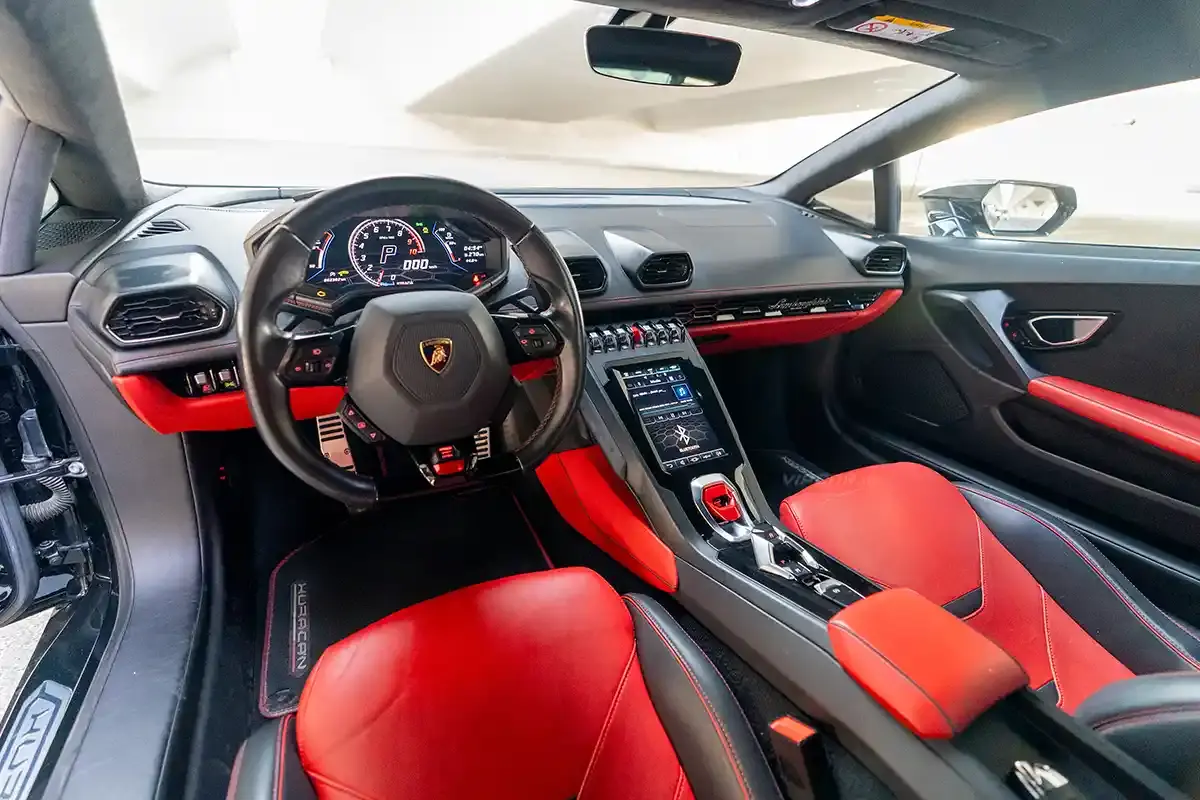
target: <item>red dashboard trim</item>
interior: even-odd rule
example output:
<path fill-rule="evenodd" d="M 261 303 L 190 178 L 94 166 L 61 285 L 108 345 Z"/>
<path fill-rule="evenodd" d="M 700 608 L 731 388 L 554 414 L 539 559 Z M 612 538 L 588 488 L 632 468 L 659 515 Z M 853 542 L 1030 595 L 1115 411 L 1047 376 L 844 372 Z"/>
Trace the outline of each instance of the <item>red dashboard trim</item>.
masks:
<path fill-rule="evenodd" d="M 244 392 L 229 392 L 195 398 L 181 397 L 170 390 L 157 378 L 147 375 L 115 376 L 112 383 L 133 413 L 152 429 L 161 434 L 172 434 L 190 431 L 211 431 L 240 429 L 254 426 Z M 307 419 L 335 411 L 345 392 L 341 387 L 305 387 L 291 390 L 290 398 L 293 414 L 296 419 Z"/>
<path fill-rule="evenodd" d="M 762 347 L 807 343 L 857 329 L 880 317 L 898 301 L 904 292 L 900 289 L 888 289 L 874 303 L 862 311 L 838 312 L 824 314 L 717 323 L 689 327 L 688 331 L 702 354 L 713 354 Z M 707 336 L 721 336 L 722 338 L 706 342 L 701 340 Z"/>
<path fill-rule="evenodd" d="M 555 369 L 557 364 L 556 359 L 548 358 L 513 365 L 511 370 L 514 379 L 520 382 L 524 382 L 542 377 Z"/>
<path fill-rule="evenodd" d="M 244 391 L 225 392 L 205 397 L 182 397 L 169 390 L 158 378 L 148 375 L 114 376 L 113 385 L 134 414 L 152 429 L 161 434 L 172 434 L 193 431 L 233 430 L 254 427 Z M 345 393 L 342 387 L 305 387 L 292 389 L 290 395 L 293 416 L 299 420 L 309 419 L 335 411 Z M 513 365 L 512 375 L 519 383 L 541 377 L 554 369 L 556 362 L 553 358 Z"/>
<path fill-rule="evenodd" d="M 1200 417 L 1066 378 L 1055 376 L 1043 376 L 1030 381 L 1027 391 L 1033 396 L 1097 423 L 1188 460 L 1200 463 Z"/>

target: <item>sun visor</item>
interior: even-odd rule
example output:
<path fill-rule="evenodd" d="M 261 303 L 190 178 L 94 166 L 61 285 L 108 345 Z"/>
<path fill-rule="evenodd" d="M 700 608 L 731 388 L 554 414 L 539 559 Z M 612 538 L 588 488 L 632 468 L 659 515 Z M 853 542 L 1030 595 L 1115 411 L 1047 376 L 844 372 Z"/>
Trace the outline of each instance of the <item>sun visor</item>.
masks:
<path fill-rule="evenodd" d="M 912 2 L 885 0 L 863 5 L 822 21 L 819 25 L 828 29 L 934 51 L 1001 67 L 1020 65 L 1043 53 L 1054 43 L 1052 39 L 1021 29 L 960 13 Z"/>

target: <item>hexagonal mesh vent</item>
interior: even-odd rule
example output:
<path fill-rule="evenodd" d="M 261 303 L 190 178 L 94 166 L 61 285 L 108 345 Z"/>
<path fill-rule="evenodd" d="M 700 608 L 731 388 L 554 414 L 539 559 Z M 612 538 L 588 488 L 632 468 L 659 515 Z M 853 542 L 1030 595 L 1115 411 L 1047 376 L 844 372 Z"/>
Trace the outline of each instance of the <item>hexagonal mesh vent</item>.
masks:
<path fill-rule="evenodd" d="M 127 344 L 144 344 L 171 339 L 200 337 L 222 330 L 226 316 L 226 308 L 213 297 L 202 290 L 189 287 L 121 297 L 114 302 L 104 326 L 117 341 Z"/>
<path fill-rule="evenodd" d="M 693 270 L 692 260 L 686 252 L 678 253 L 661 253 L 650 255 L 637 269 L 636 278 L 643 287 L 661 288 L 685 285 L 691 281 Z"/>
<path fill-rule="evenodd" d="M 891 275 L 898 275 L 904 271 L 907 261 L 907 253 L 906 248 L 897 246 L 880 246 L 870 252 L 863 260 L 863 269 L 870 274 Z"/>
<path fill-rule="evenodd" d="M 600 294 L 605 290 L 607 283 L 607 272 L 600 258 L 589 256 L 567 258 L 566 262 L 578 292 L 582 296 Z"/>

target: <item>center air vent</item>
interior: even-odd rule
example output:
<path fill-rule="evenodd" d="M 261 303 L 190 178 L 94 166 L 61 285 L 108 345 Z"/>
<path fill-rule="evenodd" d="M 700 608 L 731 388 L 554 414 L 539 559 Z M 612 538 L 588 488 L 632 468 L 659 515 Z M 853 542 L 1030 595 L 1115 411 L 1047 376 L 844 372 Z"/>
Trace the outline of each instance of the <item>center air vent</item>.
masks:
<path fill-rule="evenodd" d="M 165 234 L 182 232 L 188 230 L 187 226 L 178 220 L 166 218 L 168 219 L 157 219 L 153 220 L 138 230 L 133 238 L 140 239 Z"/>
<path fill-rule="evenodd" d="M 115 300 L 104 324 L 106 331 L 120 344 L 137 345 L 188 338 L 197 338 L 223 330 L 228 315 L 225 307 L 216 298 L 195 286 L 120 297 Z"/>
<path fill-rule="evenodd" d="M 603 263 L 598 257 L 586 256 L 578 256 L 565 259 L 571 275 L 580 296 L 596 295 L 604 292 L 607 285 L 607 272 Z"/>
<path fill-rule="evenodd" d="M 658 253 L 650 255 L 638 268 L 635 274 L 637 282 L 644 288 L 669 288 L 689 285 L 693 272 L 693 265 L 690 257 L 686 252 L 677 253 Z"/>
<path fill-rule="evenodd" d="M 907 262 L 907 253 L 905 248 L 896 246 L 880 246 L 868 253 L 863 260 L 863 271 L 872 275 L 898 275 L 903 273 Z"/>

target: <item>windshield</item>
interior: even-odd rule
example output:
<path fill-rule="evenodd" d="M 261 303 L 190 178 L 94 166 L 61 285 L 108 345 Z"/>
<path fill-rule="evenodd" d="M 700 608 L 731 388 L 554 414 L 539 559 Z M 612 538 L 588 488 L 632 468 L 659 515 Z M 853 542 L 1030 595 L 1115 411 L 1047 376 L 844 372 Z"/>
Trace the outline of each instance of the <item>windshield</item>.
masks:
<path fill-rule="evenodd" d="M 641 85 L 595 75 L 586 63 L 585 30 L 610 19 L 613 9 L 565 0 L 523 0 L 518 4 L 479 0 L 447 0 L 418 4 L 410 0 L 227 0 L 223 2 L 95 0 L 144 176 L 147 180 L 192 185 L 331 185 L 379 174 L 439 174 L 493 187 L 729 186 L 761 182 L 880 112 L 946 77 L 940 70 L 858 50 L 784 35 L 679 20 L 671 28 L 735 39 L 744 50 L 734 82 L 722 87 L 668 87 Z"/>

